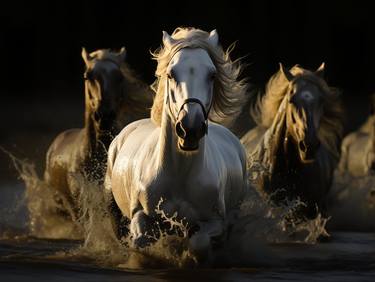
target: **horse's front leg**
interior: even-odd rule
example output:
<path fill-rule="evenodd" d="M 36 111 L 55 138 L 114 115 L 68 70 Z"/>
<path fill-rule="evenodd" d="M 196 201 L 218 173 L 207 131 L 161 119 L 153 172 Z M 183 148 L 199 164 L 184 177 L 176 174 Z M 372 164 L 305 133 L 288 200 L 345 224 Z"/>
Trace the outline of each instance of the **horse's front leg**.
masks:
<path fill-rule="evenodd" d="M 146 214 L 145 214 L 143 210 L 139 210 L 134 214 L 130 224 L 130 232 L 134 246 L 135 247 L 142 248 L 150 244 L 156 240 L 158 234 L 157 233 L 158 230 L 155 229 L 155 220 Z"/>
<path fill-rule="evenodd" d="M 212 250 L 213 243 L 217 242 L 224 236 L 225 230 L 224 222 L 221 218 L 208 221 L 202 221 L 198 222 L 199 230 L 190 237 L 189 244 L 190 250 L 197 256 L 202 259 L 206 260 L 210 258 Z"/>

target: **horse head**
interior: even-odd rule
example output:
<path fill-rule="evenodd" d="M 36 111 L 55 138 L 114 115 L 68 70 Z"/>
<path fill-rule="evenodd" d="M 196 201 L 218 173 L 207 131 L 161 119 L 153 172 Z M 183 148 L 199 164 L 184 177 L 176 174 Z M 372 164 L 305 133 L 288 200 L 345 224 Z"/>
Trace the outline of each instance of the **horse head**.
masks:
<path fill-rule="evenodd" d="M 322 117 L 323 116 L 324 92 L 320 87 L 307 77 L 303 76 L 294 75 L 280 64 L 281 71 L 289 82 L 287 97 L 288 101 L 289 101 L 286 112 L 287 136 L 286 141 L 290 136 L 297 149 L 300 159 L 304 163 L 310 163 L 314 161 L 316 153 L 320 146 L 320 140 L 318 135 Z M 324 62 L 316 71 L 310 74 L 320 77 L 323 77 L 324 69 Z"/>
<path fill-rule="evenodd" d="M 124 77 L 120 66 L 124 63 L 126 56 L 125 48 L 124 47 L 118 52 L 111 52 L 107 50 L 98 50 L 89 54 L 84 47 L 82 50 L 82 57 L 86 66 L 86 70 L 84 74 L 86 94 L 86 107 L 89 107 L 93 118 L 100 130 L 106 131 L 111 130 L 123 98 L 123 85 Z"/>
<path fill-rule="evenodd" d="M 201 48 L 185 47 L 177 50 L 168 64 L 166 72 L 166 81 L 165 100 L 175 127 L 175 132 L 177 136 L 179 148 L 184 151 L 194 151 L 198 149 L 200 141 L 208 131 L 208 116 L 212 105 L 216 68 L 207 50 Z M 163 43 L 166 49 L 177 42 L 167 33 L 163 31 Z M 218 45 L 218 36 L 216 30 L 212 30 L 207 39 L 208 44 Z"/>

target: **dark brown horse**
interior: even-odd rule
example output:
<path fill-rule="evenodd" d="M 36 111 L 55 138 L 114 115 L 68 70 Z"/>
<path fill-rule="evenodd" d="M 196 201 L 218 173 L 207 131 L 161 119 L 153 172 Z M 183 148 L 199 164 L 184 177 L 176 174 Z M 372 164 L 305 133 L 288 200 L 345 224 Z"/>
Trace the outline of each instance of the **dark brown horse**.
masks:
<path fill-rule="evenodd" d="M 106 168 L 107 150 L 112 140 L 123 127 L 136 120 L 148 117 L 153 99 L 153 92 L 148 86 L 135 77 L 125 62 L 125 47 L 118 52 L 114 52 L 107 50 L 99 50 L 88 54 L 83 47 L 82 54 L 86 67 L 84 75 L 85 81 L 85 104 L 84 127 L 77 129 L 70 129 L 59 134 L 50 146 L 47 154 L 45 174 L 45 180 L 50 187 L 58 192 L 59 198 L 68 204 L 71 210 L 75 210 L 77 196 L 81 188 L 77 181 L 77 172 L 92 181 L 102 183 Z"/>
<path fill-rule="evenodd" d="M 337 91 L 329 87 L 323 78 L 324 64 L 315 72 L 306 70 L 298 66 L 294 66 L 290 71 L 285 69 L 280 63 L 280 69 L 268 82 L 265 95 L 260 99 L 253 113 L 259 125 L 247 133 L 241 140 L 244 145 L 249 156 L 250 165 L 255 163 L 260 164 L 264 171 L 259 174 L 256 182 L 257 188 L 263 195 L 267 195 L 275 204 L 283 204 L 287 200 L 299 199 L 307 205 L 297 210 L 296 215 L 298 219 L 313 218 L 317 215 L 317 211 L 325 213 L 325 200 L 331 185 L 333 172 L 339 158 L 339 152 L 342 129 L 342 108 Z"/>

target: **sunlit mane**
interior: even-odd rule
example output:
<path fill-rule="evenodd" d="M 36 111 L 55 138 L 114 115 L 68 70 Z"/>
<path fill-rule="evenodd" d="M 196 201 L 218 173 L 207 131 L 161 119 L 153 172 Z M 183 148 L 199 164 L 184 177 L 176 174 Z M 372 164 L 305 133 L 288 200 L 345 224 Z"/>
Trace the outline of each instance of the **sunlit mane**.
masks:
<path fill-rule="evenodd" d="M 240 111 L 245 102 L 246 98 L 247 85 L 245 81 L 239 79 L 242 69 L 242 65 L 238 60 L 232 61 L 230 58 L 230 53 L 233 49 L 234 45 L 230 46 L 225 52 L 220 45 L 214 47 L 207 41 L 209 33 L 196 28 L 178 28 L 172 33 L 172 38 L 178 41 L 170 49 L 162 47 L 152 54 L 154 58 L 158 63 L 156 73 L 157 79 L 153 86 L 156 95 L 151 113 L 151 117 L 155 124 L 160 125 L 164 102 L 164 84 L 167 73 L 166 74 L 167 67 L 173 55 L 183 48 L 201 48 L 207 51 L 217 70 L 214 86 L 214 92 L 212 109 L 209 118 L 213 121 L 229 126 L 240 113 Z"/>
<path fill-rule="evenodd" d="M 304 69 L 297 65 L 295 65 L 290 71 L 296 79 L 302 79 L 310 82 L 320 87 L 324 94 L 323 113 L 319 130 L 318 135 L 321 142 L 327 149 L 337 157 L 339 157 L 339 151 L 340 141 L 343 131 L 343 107 L 340 98 L 340 92 L 335 88 L 328 86 L 325 80 L 311 71 Z M 289 82 L 281 70 L 272 76 L 267 84 L 264 96 L 259 98 L 255 106 L 251 112 L 254 119 L 260 125 L 268 128 L 272 123 L 274 118 L 283 99 L 288 92 Z"/>
<path fill-rule="evenodd" d="M 140 80 L 129 66 L 125 61 L 119 58 L 118 53 L 109 49 L 101 49 L 90 53 L 91 61 L 91 65 L 87 68 L 94 67 L 95 63 L 99 61 L 105 62 L 106 61 L 111 62 L 117 65 L 120 69 L 125 79 L 123 89 L 124 87 L 124 99 L 123 104 L 124 108 L 123 111 L 127 113 L 131 112 L 135 114 L 148 114 L 150 110 L 152 104 L 154 93 L 147 84 Z"/>

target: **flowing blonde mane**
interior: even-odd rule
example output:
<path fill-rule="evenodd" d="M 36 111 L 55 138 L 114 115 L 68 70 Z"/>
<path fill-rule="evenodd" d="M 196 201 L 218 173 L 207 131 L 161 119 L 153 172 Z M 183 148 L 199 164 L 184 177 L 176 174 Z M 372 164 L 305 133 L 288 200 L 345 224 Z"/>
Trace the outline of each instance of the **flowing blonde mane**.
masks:
<path fill-rule="evenodd" d="M 324 94 L 323 112 L 318 135 L 321 142 L 335 157 L 339 158 L 340 142 L 343 132 L 343 108 L 340 96 L 340 92 L 335 88 L 328 86 L 325 80 L 311 71 L 304 69 L 297 65 L 290 69 L 290 73 L 294 76 L 294 80 L 302 79 L 310 82 L 318 86 Z M 259 98 L 251 112 L 252 116 L 259 126 L 270 127 L 281 103 L 283 99 L 288 92 L 290 82 L 288 81 L 283 72 L 280 70 L 272 76 L 266 86 L 266 90 L 264 96 Z"/>
<path fill-rule="evenodd" d="M 138 78 L 134 72 L 129 66 L 123 59 L 119 57 L 119 53 L 108 49 L 99 49 L 89 54 L 92 59 L 92 64 L 94 65 L 96 61 L 108 61 L 113 63 L 117 65 L 122 73 L 125 79 L 124 88 L 126 95 L 124 95 L 123 108 L 124 106 L 123 112 L 126 113 L 130 112 L 137 115 L 141 117 L 149 116 L 150 109 L 152 105 L 154 94 L 152 90 L 148 85 Z"/>
<path fill-rule="evenodd" d="M 168 64 L 173 56 L 180 50 L 184 48 L 201 48 L 207 51 L 216 68 L 217 72 L 214 84 L 214 91 L 212 109 L 209 116 L 209 120 L 228 126 L 232 125 L 231 124 L 240 113 L 242 107 L 246 101 L 247 84 L 244 79 L 239 79 L 243 67 L 239 60 L 231 61 L 230 54 L 234 47 L 233 43 L 225 52 L 220 45 L 214 47 L 208 41 L 209 33 L 196 28 L 178 28 L 172 33 L 172 38 L 178 41 L 169 48 L 161 47 L 152 54 L 154 59 L 158 62 L 156 73 L 157 79 L 152 87 L 156 93 L 151 112 L 151 118 L 156 125 L 160 126 L 164 102 L 164 90 Z"/>

